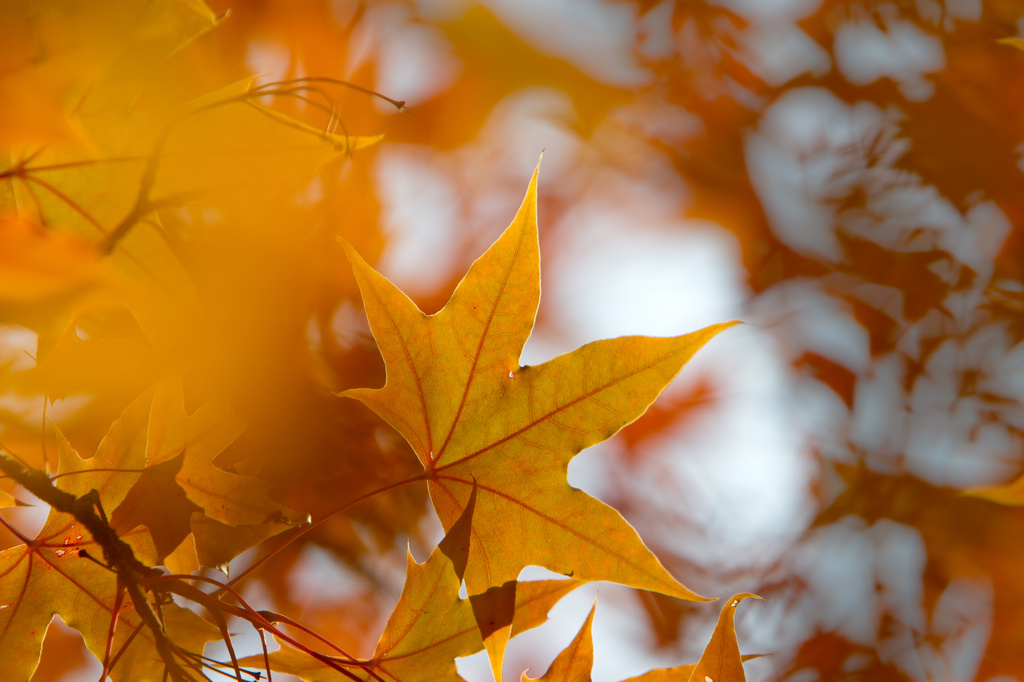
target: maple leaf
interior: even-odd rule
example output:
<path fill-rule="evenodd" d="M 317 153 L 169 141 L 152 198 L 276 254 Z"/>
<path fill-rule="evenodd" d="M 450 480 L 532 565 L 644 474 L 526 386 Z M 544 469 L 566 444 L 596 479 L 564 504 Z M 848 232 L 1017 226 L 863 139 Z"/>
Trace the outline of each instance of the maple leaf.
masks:
<path fill-rule="evenodd" d="M 38 663 L 43 635 L 53 615 L 59 614 L 66 624 L 82 633 L 87 648 L 102 661 L 108 646 L 108 634 L 119 591 L 117 574 L 88 557 L 99 558 L 103 553 L 87 529 L 70 514 L 52 508 L 36 539 L 0 552 L 0 660 L 4 660 L 4 680 L 27 680 Z M 144 461 L 146 427 L 150 397 L 147 393 L 129 405 L 107 433 L 93 458 L 84 461 L 62 437 L 59 441 L 58 487 L 67 493 L 80 498 L 95 489 L 103 509 L 114 508 L 126 497 Z M 160 679 L 165 665 L 155 645 L 154 638 L 130 603 L 123 602 L 112 641 L 112 652 L 127 646 L 112 674 L 115 680 Z M 179 647 L 192 651 L 201 651 L 204 644 L 218 637 L 217 629 L 192 612 L 169 603 L 162 608 L 166 631 Z M 119 535 L 139 557 L 155 554 L 147 533 L 138 529 Z"/>
<path fill-rule="evenodd" d="M 359 679 L 383 679 L 397 682 L 460 681 L 453 658 L 473 654 L 483 648 L 476 610 L 471 599 L 459 599 L 460 580 L 455 567 L 440 548 L 436 548 L 423 564 L 416 563 L 411 554 L 407 554 L 406 581 L 399 599 L 377 644 L 371 659 L 362 662 L 334 657 L 334 663 L 342 664 Z M 547 611 L 563 596 L 583 583 L 576 580 L 546 580 L 520 583 L 515 598 L 514 632 L 519 633 L 536 627 L 545 621 Z M 332 682 L 339 678 L 336 668 L 286 643 L 282 649 L 270 656 L 272 670 L 299 676 L 308 682 Z M 244 665 L 263 666 L 262 656 L 251 656 L 239 662 Z"/>
<path fill-rule="evenodd" d="M 596 603 L 591 609 L 583 625 L 568 647 L 559 654 L 543 676 L 539 678 L 529 678 L 525 671 L 522 675 L 522 682 L 544 681 L 553 682 L 590 682 L 593 659 L 592 624 Z"/>
<path fill-rule="evenodd" d="M 757 594 L 743 593 L 735 595 L 723 604 L 714 632 L 698 663 L 678 666 L 671 668 L 652 670 L 639 676 L 631 678 L 623 682 L 672 682 L 684 679 L 694 682 L 746 682 L 742 663 L 760 655 L 752 655 L 740 656 L 734 624 L 736 608 L 741 601 L 749 597 L 761 599 Z"/>
<path fill-rule="evenodd" d="M 677 682 L 682 679 L 691 682 L 746 682 L 741 663 L 758 655 L 740 656 L 734 625 L 735 610 L 740 601 L 748 597 L 761 598 L 756 595 L 744 593 L 736 595 L 722 606 L 718 622 L 704 653 L 698 663 L 652 670 L 639 676 L 630 678 L 623 682 Z M 567 648 L 561 651 L 542 678 L 530 678 L 524 671 L 521 682 L 545 681 L 558 682 L 590 682 L 593 663 L 592 623 L 594 612 L 593 606 L 582 627 Z"/>
<path fill-rule="evenodd" d="M 426 562 L 418 565 L 408 552 L 406 580 L 399 600 L 369 661 L 336 659 L 339 666 L 343 664 L 359 679 L 373 679 L 371 673 L 390 680 L 445 680 L 456 681 L 461 679 L 457 674 L 454 658 L 471 654 L 483 648 L 470 602 L 458 598 L 459 582 L 452 563 L 436 548 Z M 270 657 L 273 671 L 296 675 L 309 682 L 332 681 L 338 679 L 337 669 L 326 662 L 290 646 L 285 646 Z M 262 666 L 262 657 L 249 657 L 241 663 Z"/>
<path fill-rule="evenodd" d="M 698 349 L 732 322 L 674 338 L 630 337 L 594 342 L 536 367 L 520 367 L 518 357 L 532 329 L 540 295 L 535 172 L 517 216 L 498 240 L 472 266 L 443 310 L 425 316 L 405 294 L 365 263 L 349 245 L 346 249 L 359 285 L 371 330 L 384 358 L 388 375 L 383 389 L 353 388 L 338 394 L 363 401 L 408 440 L 424 468 L 431 500 L 446 531 L 450 530 L 465 509 L 474 486 L 478 487 L 465 579 L 471 595 L 516 579 L 523 566 L 536 565 L 584 580 L 607 580 L 690 600 L 704 600 L 672 577 L 617 511 L 566 483 L 568 462 L 584 448 L 604 440 L 641 415 Z"/>
<path fill-rule="evenodd" d="M 128 529 L 141 522 L 150 528 L 161 559 L 179 546 L 191 528 L 198 554 L 207 560 L 202 565 L 221 565 L 256 543 L 308 520 L 308 515 L 285 508 L 267 497 L 271 484 L 266 481 L 225 471 L 214 464 L 215 458 L 242 433 L 246 425 L 222 403 L 208 400 L 191 415 L 186 413 L 181 385 L 177 379 L 165 379 L 157 387 L 153 395 L 145 441 L 145 472 L 132 490 L 134 494 L 116 510 L 113 519 L 117 528 Z"/>

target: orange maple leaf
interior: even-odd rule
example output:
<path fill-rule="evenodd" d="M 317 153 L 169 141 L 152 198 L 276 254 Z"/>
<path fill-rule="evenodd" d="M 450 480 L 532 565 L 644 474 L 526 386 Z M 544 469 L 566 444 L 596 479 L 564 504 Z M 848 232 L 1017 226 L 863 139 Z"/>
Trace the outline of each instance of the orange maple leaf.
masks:
<path fill-rule="evenodd" d="M 52 508 L 43 528 L 33 540 L 0 552 L 0 659 L 3 663 L 3 680 L 28 680 L 39 661 L 44 633 L 54 614 L 59 614 L 67 625 L 81 632 L 88 648 L 100 660 L 104 660 L 116 605 L 122 604 L 109 651 L 114 652 L 126 647 L 111 675 L 114 680 L 160 679 L 164 673 L 164 663 L 154 643 L 154 637 L 130 603 L 117 601 L 118 579 L 114 572 L 95 561 L 104 554 L 87 529 L 71 515 Z M 84 461 L 60 434 L 58 485 L 64 492 L 80 497 L 95 489 L 103 509 L 113 509 L 124 499 L 136 478 L 144 460 L 150 393 L 136 399 L 112 425 L 93 458 Z M 204 644 L 217 638 L 217 629 L 195 614 L 172 603 L 162 606 L 163 626 L 178 646 L 188 651 L 202 651 Z M 131 546 L 137 556 L 151 557 L 154 553 L 148 533 L 139 528 L 119 536 Z"/>
<path fill-rule="evenodd" d="M 379 640 L 371 659 L 363 661 L 334 656 L 330 662 L 284 643 L 282 649 L 270 656 L 272 670 L 297 675 L 308 682 L 326 682 L 340 679 L 336 665 L 350 672 L 347 676 L 363 680 L 387 680 L 397 682 L 460 681 L 454 658 L 472 654 L 484 648 L 472 599 L 459 599 L 460 582 L 453 564 L 438 547 L 423 564 L 418 564 L 408 553 L 406 580 L 402 593 Z M 547 612 L 561 597 L 582 583 L 575 580 L 547 580 L 519 584 L 515 597 L 516 617 L 513 626 L 516 633 L 537 627 L 545 621 Z M 253 656 L 240 661 L 244 665 L 263 666 L 262 656 Z"/>
<path fill-rule="evenodd" d="M 593 659 L 592 624 L 596 603 L 590 611 L 583 625 L 569 646 L 559 654 L 543 676 L 539 678 L 530 678 L 524 671 L 521 677 L 522 682 L 590 682 Z"/>
<path fill-rule="evenodd" d="M 520 367 L 518 357 L 532 329 L 540 294 L 535 172 L 520 211 L 505 232 L 473 265 L 442 311 L 426 316 L 402 291 L 366 264 L 350 246 L 345 245 L 361 291 L 370 326 L 387 366 L 385 387 L 348 389 L 339 395 L 363 401 L 409 440 L 424 469 L 431 499 L 446 531 L 451 529 L 467 505 L 474 483 L 478 488 L 465 578 L 470 595 L 515 580 L 523 566 L 537 565 L 584 580 L 607 580 L 690 600 L 704 600 L 672 577 L 617 511 L 567 484 L 568 462 L 584 448 L 604 440 L 641 415 L 699 348 L 732 322 L 674 338 L 629 337 L 595 342 L 538 366 Z"/>
<path fill-rule="evenodd" d="M 623 682 L 677 682 L 684 680 L 691 682 L 745 682 L 742 663 L 759 655 L 740 656 L 734 624 L 735 612 L 739 602 L 748 597 L 761 598 L 751 593 L 742 593 L 734 596 L 722 606 L 715 630 L 698 663 L 651 670 L 639 676 L 631 678 Z M 569 646 L 558 655 L 542 678 L 530 678 L 524 671 L 521 682 L 542 682 L 546 680 L 561 682 L 590 682 L 593 663 L 592 623 L 594 614 L 593 607 L 585 622 Z"/>
<path fill-rule="evenodd" d="M 745 661 L 762 656 L 758 654 L 740 656 L 734 622 L 736 609 L 741 601 L 749 597 L 761 599 L 758 595 L 747 593 L 735 594 L 729 601 L 723 604 L 715 630 L 698 663 L 653 670 L 637 677 L 630 678 L 623 682 L 673 682 L 686 679 L 690 682 L 745 682 L 745 676 L 742 665 Z"/>

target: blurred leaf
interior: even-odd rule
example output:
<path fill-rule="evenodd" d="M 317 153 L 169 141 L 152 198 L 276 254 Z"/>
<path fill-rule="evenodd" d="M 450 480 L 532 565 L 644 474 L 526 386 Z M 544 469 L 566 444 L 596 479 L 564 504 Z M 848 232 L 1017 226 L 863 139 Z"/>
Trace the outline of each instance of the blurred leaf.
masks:
<path fill-rule="evenodd" d="M 146 464 L 150 466 L 161 464 L 181 455 L 182 461 L 174 479 L 191 502 L 198 506 L 211 519 L 231 526 L 265 524 L 277 527 L 279 533 L 290 526 L 307 520 L 307 514 L 289 510 L 271 500 L 267 495 L 271 483 L 253 477 L 241 476 L 222 470 L 214 464 L 214 459 L 239 436 L 245 427 L 244 423 L 223 406 L 212 402 L 206 403 L 191 415 L 185 413 L 184 399 L 180 385 L 173 379 L 161 382 L 154 396 L 146 444 Z"/>

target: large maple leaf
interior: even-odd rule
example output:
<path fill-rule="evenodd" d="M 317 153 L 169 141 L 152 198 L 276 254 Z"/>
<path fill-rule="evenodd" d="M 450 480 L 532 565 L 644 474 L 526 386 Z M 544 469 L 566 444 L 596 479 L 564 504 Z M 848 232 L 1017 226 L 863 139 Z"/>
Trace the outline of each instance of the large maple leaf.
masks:
<path fill-rule="evenodd" d="M 689 600 L 703 599 L 672 577 L 617 511 L 566 483 L 568 462 L 583 449 L 608 438 L 641 415 L 698 349 L 732 323 L 716 325 L 687 335 L 672 338 L 628 337 L 594 342 L 536 367 L 519 366 L 519 355 L 532 330 L 540 294 L 535 172 L 517 216 L 498 240 L 471 267 L 443 310 L 426 316 L 402 291 L 366 264 L 350 246 L 345 246 L 361 291 L 370 326 L 387 366 L 385 387 L 348 389 L 338 395 L 361 400 L 407 438 L 423 467 L 433 505 L 446 531 L 451 529 L 467 506 L 474 484 L 478 487 L 465 578 L 470 595 L 515 580 L 523 567 L 536 564 L 579 579 L 612 581 Z"/>

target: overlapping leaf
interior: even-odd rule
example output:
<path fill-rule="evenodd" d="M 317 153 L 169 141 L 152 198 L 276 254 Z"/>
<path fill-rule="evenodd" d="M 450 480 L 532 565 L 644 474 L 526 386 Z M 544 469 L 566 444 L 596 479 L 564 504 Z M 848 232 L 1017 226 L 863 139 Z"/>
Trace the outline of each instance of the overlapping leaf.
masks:
<path fill-rule="evenodd" d="M 509 581 L 469 597 L 479 632 L 486 650 L 495 682 L 502 682 L 504 655 L 509 639 L 515 634 L 545 621 L 547 611 L 552 604 L 580 584 L 581 580 L 566 580 L 527 582 Z M 440 543 L 439 549 L 451 560 L 460 583 L 464 580 L 473 536 L 473 522 L 478 491 L 475 483 L 466 506 L 459 518 Z"/>
<path fill-rule="evenodd" d="M 430 497 L 445 529 L 450 530 L 465 508 L 474 485 L 478 487 L 465 580 L 472 595 L 516 579 L 522 567 L 533 564 L 582 579 L 613 581 L 686 599 L 702 599 L 671 576 L 616 511 L 566 483 L 567 463 L 582 449 L 606 439 L 642 414 L 694 353 L 728 323 L 674 338 L 627 337 L 593 343 L 536 367 L 520 367 L 518 357 L 532 329 L 540 295 L 535 173 L 519 212 L 507 230 L 471 268 L 443 310 L 425 316 L 409 298 L 348 248 L 372 331 L 387 365 L 387 381 L 382 389 L 351 389 L 340 394 L 368 404 L 408 440 L 427 473 Z"/>
<path fill-rule="evenodd" d="M 358 665 L 354 660 L 337 659 L 338 664 L 343 665 L 362 680 L 373 679 L 371 672 L 381 678 L 398 682 L 459 681 L 454 658 L 471 654 L 481 649 L 482 645 L 469 601 L 458 599 L 459 582 L 451 562 L 436 548 L 425 563 L 419 564 L 408 554 L 406 580 L 402 593 L 370 660 Z M 270 657 L 273 670 L 296 675 L 309 682 L 326 682 L 340 679 L 337 670 L 330 665 L 294 648 L 287 646 Z M 245 662 L 262 666 L 262 657 L 252 657 Z"/>
<path fill-rule="evenodd" d="M 87 557 L 102 558 L 102 550 L 73 516 L 52 509 L 43 528 L 32 542 L 0 551 L 0 660 L 4 661 L 3 677 L 11 681 L 27 680 L 38 662 L 43 636 L 52 616 L 58 613 L 67 624 L 81 633 L 92 654 L 103 660 L 118 587 L 115 573 Z M 66 441 L 61 440 L 58 487 L 77 497 L 96 489 L 103 509 L 113 509 L 126 497 L 143 464 L 150 397 L 147 393 L 131 404 L 113 425 L 92 459 L 82 460 Z M 113 674 L 115 680 L 160 679 L 164 664 L 155 647 L 152 633 L 142 626 L 140 618 L 131 606 L 123 606 L 113 640 L 113 652 L 128 644 Z M 163 612 L 168 633 L 178 646 L 193 651 L 201 651 L 204 643 L 217 638 L 217 630 L 190 611 L 168 603 Z M 139 529 L 120 535 L 141 557 L 154 555 L 147 533 Z"/>
<path fill-rule="evenodd" d="M 596 604 L 590 611 L 582 627 L 567 648 L 560 652 L 545 674 L 539 678 L 530 678 L 525 671 L 522 675 L 522 682 L 590 682 L 593 659 L 592 624 Z"/>
<path fill-rule="evenodd" d="M 742 662 L 757 656 L 740 656 L 734 624 L 735 611 L 740 601 L 748 597 L 761 598 L 754 594 L 744 593 L 736 595 L 723 604 L 715 630 L 698 663 L 652 670 L 623 682 L 677 682 L 685 679 L 691 682 L 745 682 Z M 521 682 L 543 681 L 558 682 L 590 682 L 593 663 L 592 623 L 594 612 L 593 607 L 580 630 L 567 648 L 560 652 L 545 674 L 539 678 L 530 678 L 524 671 Z"/>
<path fill-rule="evenodd" d="M 215 558 L 204 565 L 220 565 L 259 541 L 306 521 L 307 514 L 290 510 L 268 498 L 270 482 L 225 471 L 214 464 L 214 459 L 241 434 L 246 425 L 222 404 L 210 400 L 190 415 L 186 413 L 181 385 L 175 380 L 164 380 L 156 389 L 150 412 L 145 442 L 144 459 L 147 469 L 133 489 L 134 494 L 114 515 L 115 526 L 127 530 L 140 522 L 150 527 L 160 560 L 177 548 L 190 532 L 195 533 L 196 550 L 205 558 Z"/>
<path fill-rule="evenodd" d="M 741 601 L 749 597 L 760 599 L 756 594 L 742 593 L 734 596 L 723 604 L 715 630 L 698 663 L 678 666 L 666 669 L 655 669 L 637 677 L 631 678 L 624 682 L 671 682 L 677 680 L 688 680 L 692 682 L 745 682 L 745 676 L 742 665 L 744 661 L 757 657 L 757 655 L 740 656 L 734 622 L 736 609 Z"/>
<path fill-rule="evenodd" d="M 455 567 L 441 549 L 435 549 L 425 563 L 419 564 L 408 554 L 406 581 L 401 595 L 370 659 L 364 662 L 335 656 L 334 662 L 364 679 L 376 679 L 372 675 L 394 682 L 460 681 L 453 658 L 472 654 L 483 648 L 477 614 L 470 599 L 459 599 L 460 582 Z M 523 583 L 516 590 L 514 632 L 519 633 L 536 627 L 545 621 L 547 611 L 563 596 L 581 583 L 573 580 L 549 580 Z M 329 664 L 286 644 L 280 651 L 270 656 L 272 670 L 296 675 L 308 682 L 334 682 L 340 674 Z M 263 663 L 261 655 L 245 659 L 244 664 L 261 667 Z"/>

